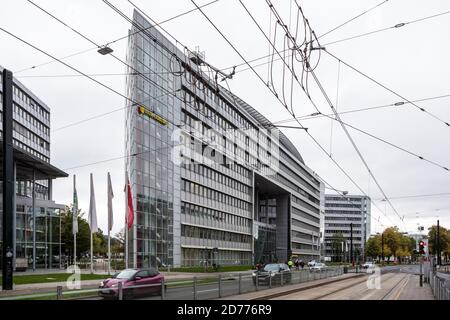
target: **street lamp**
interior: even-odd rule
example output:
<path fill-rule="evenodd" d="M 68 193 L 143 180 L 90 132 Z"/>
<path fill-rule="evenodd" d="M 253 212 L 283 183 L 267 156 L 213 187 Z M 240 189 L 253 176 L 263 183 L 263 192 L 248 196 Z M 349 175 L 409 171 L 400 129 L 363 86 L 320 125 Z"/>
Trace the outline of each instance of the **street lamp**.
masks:
<path fill-rule="evenodd" d="M 332 188 L 325 187 L 325 189 L 331 190 L 342 193 L 343 195 L 347 195 L 349 192 L 345 190 L 340 190 Z"/>

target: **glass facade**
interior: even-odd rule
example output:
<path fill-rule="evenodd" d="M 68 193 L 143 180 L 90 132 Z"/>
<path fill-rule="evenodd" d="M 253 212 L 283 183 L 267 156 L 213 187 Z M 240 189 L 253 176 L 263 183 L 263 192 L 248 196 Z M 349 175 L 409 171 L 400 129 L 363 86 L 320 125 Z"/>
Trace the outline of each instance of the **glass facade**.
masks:
<path fill-rule="evenodd" d="M 51 200 L 52 178 L 63 177 L 68 175 L 50 165 L 50 109 L 29 90 L 14 78 L 13 87 L 13 143 L 15 150 L 23 154 L 19 160 L 15 158 L 15 191 L 16 195 L 15 202 L 15 244 L 14 258 L 16 268 L 31 268 L 33 264 L 33 250 L 35 246 L 35 268 L 59 268 L 61 259 L 60 210 L 65 208 Z M 0 76 L 0 138 L 3 129 L 2 118 L 3 107 L 2 94 L 2 79 Z M 0 251 L 2 238 L 2 220 L 3 210 L 0 209 Z M 2 202 L 3 184 L 0 182 L 0 203 Z M 33 202 L 35 211 L 33 214 Z M 4 70 L 0 66 L 0 71 Z M 33 240 L 35 234 L 35 243 Z"/>
<path fill-rule="evenodd" d="M 291 206 L 295 206 L 311 217 L 304 222 L 306 227 L 296 232 L 319 236 L 319 226 L 316 222 L 320 215 L 320 183 L 318 178 L 303 162 L 298 152 L 286 137 L 276 130 L 270 131 L 266 127 L 270 122 L 250 106 L 209 77 L 198 64 L 198 56 L 186 50 L 182 51 L 170 42 L 135 10 L 133 18 L 135 23 L 129 32 L 127 61 L 130 66 L 126 82 L 127 94 L 130 100 L 125 118 L 125 146 L 126 154 L 125 167 L 129 175 L 137 210 L 135 225 L 128 232 L 128 265 L 137 267 L 146 266 L 221 264 L 251 264 L 255 259 L 256 249 L 260 254 L 273 249 L 262 248 L 255 242 L 254 213 L 259 208 L 254 199 L 255 188 L 254 173 L 266 176 L 285 193 L 286 198 L 277 205 L 271 206 L 265 204 L 260 219 L 267 219 L 262 224 L 275 223 L 284 230 L 283 243 L 286 242 L 285 254 L 290 250 Z M 267 243 L 276 248 L 275 233 L 269 228 L 260 230 L 267 233 Z M 319 254 L 318 250 L 306 248 L 306 254 Z"/>
<path fill-rule="evenodd" d="M 371 205 L 370 198 L 365 196 L 360 196 L 350 195 L 346 197 L 339 197 L 331 195 L 325 195 L 325 202 L 324 233 L 325 254 L 334 260 L 338 261 L 342 259 L 349 259 L 350 243 L 350 238 L 353 239 L 354 258 L 358 261 L 362 261 L 364 257 L 364 250 L 365 243 L 370 235 L 370 211 Z M 351 234 L 351 224 L 353 224 L 353 237 Z M 344 244 L 339 243 L 344 241 Z"/>

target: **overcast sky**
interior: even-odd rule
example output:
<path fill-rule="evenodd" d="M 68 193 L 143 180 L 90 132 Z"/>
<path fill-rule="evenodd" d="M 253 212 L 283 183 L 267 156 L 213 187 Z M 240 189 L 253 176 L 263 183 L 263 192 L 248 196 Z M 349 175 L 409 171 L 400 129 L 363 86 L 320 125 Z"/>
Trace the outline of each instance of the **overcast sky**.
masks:
<path fill-rule="evenodd" d="M 71 174 L 69 178 L 55 180 L 54 185 L 54 201 L 68 205 L 72 199 L 72 175 L 76 173 L 80 209 L 87 211 L 89 203 L 89 172 L 94 174 L 99 228 L 107 229 L 106 198 L 106 174 L 110 171 L 114 187 L 115 232 L 119 231 L 124 221 L 124 159 L 73 169 L 69 168 L 124 155 L 124 115 L 122 111 L 61 130 L 56 129 L 87 118 L 123 107 L 124 99 L 84 77 L 46 77 L 57 75 L 75 75 L 72 70 L 56 62 L 39 66 L 50 61 L 48 57 L 0 31 L 0 65 L 12 70 L 19 79 L 51 108 L 51 163 Z M 351 40 L 326 46 L 330 52 L 411 100 L 450 94 L 449 82 L 450 14 Z M 443 226 L 450 227 L 450 195 L 392 199 L 392 203 L 401 216 L 405 215 L 404 224 L 386 203 L 340 126 L 325 117 L 301 122 L 374 201 L 381 211 L 372 206 L 372 233 L 379 232 L 382 226 L 397 225 L 404 231 L 416 231 L 419 224 L 427 228 L 439 218 Z M 95 78 L 120 92 L 125 93 L 125 66 L 111 57 L 99 55 L 90 43 L 56 21 L 25 0 L 0 0 L 0 26 L 55 56 L 61 58 L 84 50 L 88 52 L 64 59 L 69 64 L 88 74 L 111 73 L 120 75 L 99 76 Z M 442 165 L 450 167 L 450 128 L 410 104 L 342 115 L 342 120 Z M 362 134 L 348 129 L 387 197 L 396 197 L 450 192 L 450 173 Z M 130 25 L 101 0 L 34 0 L 41 6 L 72 27 L 101 45 L 126 35 Z M 324 53 L 315 72 L 339 112 L 394 103 L 402 100 L 341 64 L 338 90 L 338 62 Z M 376 30 L 450 10 L 449 1 L 390 0 L 352 22 L 321 38 L 322 44 Z M 248 60 L 269 54 L 269 44 L 237 0 L 220 0 L 203 9 L 242 54 Z M 198 12 L 194 12 L 162 25 L 174 36 L 193 51 L 197 46 L 206 53 L 206 60 L 218 68 L 229 67 L 244 62 Z M 379 0 L 314 1 L 299 1 L 316 35 L 320 35 L 383 1 Z M 302 130 L 282 129 L 301 153 L 307 165 L 337 189 L 360 195 L 358 190 Z M 251 71 L 238 72 L 229 85 L 234 92 L 272 121 L 290 119 L 290 115 Z M 134 0 L 135 4 L 156 21 L 162 21 L 195 7 L 189 0 L 164 1 Z M 264 0 L 246 0 L 245 4 L 268 35 L 270 22 L 269 8 Z M 450 121 L 449 97 L 416 103 L 445 121 Z M 286 23 L 294 27 L 296 20 L 295 2 L 288 0 L 274 0 L 274 4 Z M 294 94 L 294 110 L 296 115 L 307 115 L 316 111 L 297 85 Z M 331 111 L 321 93 L 311 80 L 309 92 L 323 114 Z M 124 0 L 112 0 L 127 16 L 132 17 L 132 5 Z M 125 60 L 126 39 L 112 45 L 116 55 Z M 282 63 L 274 62 L 274 82 L 280 84 Z M 267 82 L 267 65 L 256 69 Z"/>

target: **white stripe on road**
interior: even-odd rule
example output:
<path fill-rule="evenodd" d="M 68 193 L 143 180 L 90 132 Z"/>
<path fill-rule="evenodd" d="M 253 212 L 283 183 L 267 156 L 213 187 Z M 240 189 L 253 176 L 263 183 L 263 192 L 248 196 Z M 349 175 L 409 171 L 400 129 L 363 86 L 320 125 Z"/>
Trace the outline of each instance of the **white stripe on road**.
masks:
<path fill-rule="evenodd" d="M 217 289 L 211 289 L 207 290 L 197 291 L 197 293 L 207 292 L 212 291 L 216 291 L 219 289 L 215 288 Z M 192 293 L 194 293 L 193 290 Z"/>

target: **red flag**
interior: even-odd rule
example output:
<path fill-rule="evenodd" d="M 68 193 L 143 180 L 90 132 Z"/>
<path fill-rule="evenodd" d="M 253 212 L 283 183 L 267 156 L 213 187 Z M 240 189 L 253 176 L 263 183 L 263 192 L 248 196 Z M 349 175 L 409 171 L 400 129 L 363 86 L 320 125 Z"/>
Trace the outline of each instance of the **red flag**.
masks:
<path fill-rule="evenodd" d="M 129 229 L 133 226 L 134 218 L 133 200 L 132 198 L 131 189 L 129 181 L 127 183 L 128 196 L 127 207 L 127 214 L 126 218 L 128 229 Z"/>

